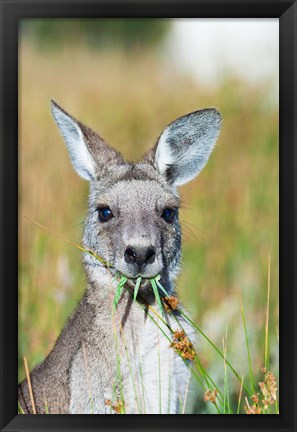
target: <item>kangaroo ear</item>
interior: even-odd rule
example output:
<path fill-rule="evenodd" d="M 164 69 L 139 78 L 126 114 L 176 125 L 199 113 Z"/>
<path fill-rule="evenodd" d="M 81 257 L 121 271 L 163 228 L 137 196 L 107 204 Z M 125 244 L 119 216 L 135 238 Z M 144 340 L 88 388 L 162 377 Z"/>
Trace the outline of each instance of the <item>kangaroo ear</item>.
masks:
<path fill-rule="evenodd" d="M 100 176 L 100 171 L 108 169 L 108 164 L 114 164 L 123 162 L 121 155 L 113 149 L 107 145 L 103 139 L 91 129 L 85 126 L 71 116 L 65 111 L 55 102 L 51 99 L 51 106 L 52 114 L 65 141 L 70 157 L 73 166 L 76 172 L 84 179 L 91 181 Z"/>
<path fill-rule="evenodd" d="M 198 111 L 182 116 L 168 125 L 162 133 L 158 141 L 155 153 L 155 165 L 159 172 L 166 177 L 167 181 L 175 186 L 181 185 L 193 179 L 204 167 L 213 149 L 219 133 L 221 125 L 221 114 L 215 109 L 210 108 Z"/>

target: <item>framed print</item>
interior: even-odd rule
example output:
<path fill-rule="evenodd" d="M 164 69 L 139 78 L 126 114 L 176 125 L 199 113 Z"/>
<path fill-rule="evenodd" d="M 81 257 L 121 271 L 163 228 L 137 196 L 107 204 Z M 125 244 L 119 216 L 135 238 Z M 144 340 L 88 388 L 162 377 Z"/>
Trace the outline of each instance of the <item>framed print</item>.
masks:
<path fill-rule="evenodd" d="M 296 2 L 138 2 L 36 2 L 2 0 L 1 7 L 1 327 L 1 430 L 214 430 L 296 430 L 296 294 L 296 202 Z"/>

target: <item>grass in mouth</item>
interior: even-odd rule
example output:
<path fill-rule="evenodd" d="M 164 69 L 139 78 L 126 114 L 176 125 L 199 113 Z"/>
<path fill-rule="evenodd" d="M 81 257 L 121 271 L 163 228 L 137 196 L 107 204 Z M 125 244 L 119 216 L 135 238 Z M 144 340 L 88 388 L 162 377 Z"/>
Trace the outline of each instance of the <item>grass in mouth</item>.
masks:
<path fill-rule="evenodd" d="M 150 282 L 157 302 L 159 307 L 160 313 L 162 313 L 163 309 L 163 307 L 159 291 L 159 288 L 168 299 L 169 295 L 165 288 L 159 283 L 161 276 L 159 275 L 155 276 L 157 277 L 151 278 L 150 277 Z M 117 286 L 114 298 L 113 305 L 114 310 L 117 306 L 125 285 L 128 280 L 127 276 L 121 275 Z M 133 297 L 134 301 L 136 301 L 142 278 L 140 275 L 136 280 Z"/>

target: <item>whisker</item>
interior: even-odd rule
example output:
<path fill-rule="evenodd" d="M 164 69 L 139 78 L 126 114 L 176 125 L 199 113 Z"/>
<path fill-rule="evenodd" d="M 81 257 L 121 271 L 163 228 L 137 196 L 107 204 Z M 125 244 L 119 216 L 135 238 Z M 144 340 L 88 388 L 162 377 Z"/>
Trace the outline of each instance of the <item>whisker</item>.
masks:
<path fill-rule="evenodd" d="M 190 236 L 195 239 L 198 243 L 203 243 L 203 235 L 202 237 L 201 232 L 199 232 L 200 236 L 200 237 L 197 236 L 189 226 L 187 226 L 186 222 L 180 222 L 182 227 L 183 232 L 185 232 L 185 234 Z"/>
<path fill-rule="evenodd" d="M 74 225 L 73 224 L 73 228 L 76 228 L 84 226 L 85 220 L 82 220 L 82 221 Z"/>

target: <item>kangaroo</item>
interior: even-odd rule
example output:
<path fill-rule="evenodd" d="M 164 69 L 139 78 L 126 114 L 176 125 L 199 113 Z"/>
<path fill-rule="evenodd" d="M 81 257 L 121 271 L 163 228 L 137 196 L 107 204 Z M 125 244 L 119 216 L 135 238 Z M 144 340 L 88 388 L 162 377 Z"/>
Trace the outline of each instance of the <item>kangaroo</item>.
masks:
<path fill-rule="evenodd" d="M 189 360 L 182 358 L 171 345 L 172 335 L 170 328 L 175 331 L 183 329 L 190 338 L 194 338 L 193 329 L 180 313 L 182 307 L 161 316 L 150 280 L 158 275 L 161 284 L 170 296 L 176 296 L 174 285 L 181 261 L 181 229 L 178 218 L 180 202 L 177 187 L 191 181 L 204 167 L 213 149 L 221 127 L 221 115 L 215 108 L 209 108 L 189 113 L 175 120 L 164 129 L 154 147 L 138 163 L 131 163 L 124 160 L 121 154 L 106 144 L 100 136 L 70 115 L 55 102 L 51 101 L 52 113 L 68 149 L 73 167 L 82 178 L 90 182 L 89 202 L 83 238 L 83 244 L 110 265 L 105 265 L 92 254 L 83 252 L 83 263 L 87 279 L 87 289 L 76 309 L 68 321 L 47 358 L 33 369 L 30 378 L 37 413 L 66 414 L 107 414 L 116 412 L 153 414 L 180 413 L 189 380 Z M 26 379 L 18 387 L 19 402 L 25 414 L 33 412 L 28 383 Z M 118 285 L 117 274 L 125 275 L 127 281 L 117 305 L 113 308 L 113 301 Z M 136 301 L 132 298 L 136 282 L 141 275 L 141 281 Z M 159 312 L 159 316 L 152 314 L 151 307 Z M 165 294 L 160 290 L 161 298 Z"/>

